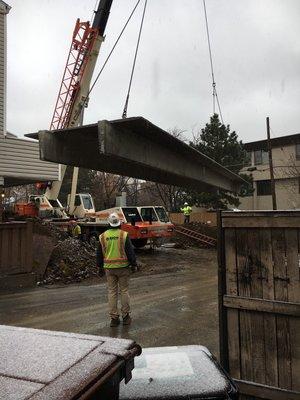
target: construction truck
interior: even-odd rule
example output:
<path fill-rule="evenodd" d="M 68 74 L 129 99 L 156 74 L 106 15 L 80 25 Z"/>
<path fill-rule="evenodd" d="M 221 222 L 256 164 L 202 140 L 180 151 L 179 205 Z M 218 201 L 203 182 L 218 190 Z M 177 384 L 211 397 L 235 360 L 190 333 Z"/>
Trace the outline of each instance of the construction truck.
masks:
<path fill-rule="evenodd" d="M 81 229 L 81 236 L 83 240 L 88 241 L 95 246 L 99 239 L 99 235 L 109 228 L 108 217 L 113 212 L 117 213 L 121 221 L 121 229 L 128 233 L 135 248 L 141 248 L 149 244 L 153 247 L 160 246 L 165 238 L 170 238 L 174 233 L 174 226 L 170 221 L 164 207 L 158 206 L 147 206 L 143 207 L 125 206 L 120 207 L 115 207 L 96 212 L 90 213 L 84 218 L 75 220 Z M 70 232 L 72 227 L 73 220 L 69 218 L 52 218 L 50 222 L 63 231 Z"/>
<path fill-rule="evenodd" d="M 13 210 L 15 214 L 28 217 L 32 217 L 45 218 L 49 219 L 56 218 L 60 219 L 63 218 L 68 218 L 64 208 L 58 199 L 54 200 L 50 200 L 44 195 L 29 195 L 29 201 L 25 203 L 16 203 Z"/>
<path fill-rule="evenodd" d="M 94 235 L 98 238 L 98 233 L 108 228 L 108 216 L 112 213 L 116 213 L 119 217 L 121 221 L 121 228 L 127 232 L 132 241 L 133 245 L 137 248 L 144 247 L 148 242 L 152 245 L 160 245 L 164 238 L 168 238 L 172 236 L 174 231 L 174 226 L 170 221 L 164 207 L 158 206 L 142 206 L 138 207 L 130 206 L 124 206 L 120 207 L 115 207 L 94 213 L 96 235 L 92 233 Z M 83 224 L 83 229 L 85 229 L 85 224 Z"/>
<path fill-rule="evenodd" d="M 14 210 L 15 214 L 24 216 L 44 218 L 48 219 L 57 218 L 69 219 L 71 215 L 76 218 L 88 218 L 90 214 L 95 214 L 95 208 L 93 199 L 91 195 L 87 193 L 80 193 L 75 195 L 75 199 L 74 206 L 72 212 L 65 208 L 58 199 L 49 199 L 45 194 L 39 195 L 29 195 L 29 201 L 24 203 L 16 203 L 14 206 Z"/>

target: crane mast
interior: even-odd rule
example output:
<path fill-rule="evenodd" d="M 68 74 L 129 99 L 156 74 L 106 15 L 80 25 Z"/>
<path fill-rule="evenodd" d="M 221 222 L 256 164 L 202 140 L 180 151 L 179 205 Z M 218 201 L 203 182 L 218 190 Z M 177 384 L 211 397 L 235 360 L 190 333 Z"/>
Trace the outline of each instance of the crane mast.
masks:
<path fill-rule="evenodd" d="M 82 22 L 77 18 L 74 30 L 70 49 L 54 111 L 50 126 L 50 130 L 55 130 L 73 127 L 76 127 L 82 123 L 83 113 L 84 107 L 87 107 L 89 90 L 91 81 L 97 60 L 101 45 L 104 40 L 104 34 L 112 3 L 113 0 L 100 0 L 96 11 L 94 17 L 92 25 L 88 22 Z M 48 199 L 53 200 L 57 199 L 60 191 L 67 166 L 62 164 L 60 167 L 60 180 L 52 182 L 51 187 L 47 189 L 45 194 Z M 78 175 L 78 168 L 74 168 L 70 200 L 68 207 L 71 212 L 74 207 L 74 203 L 77 185 Z"/>

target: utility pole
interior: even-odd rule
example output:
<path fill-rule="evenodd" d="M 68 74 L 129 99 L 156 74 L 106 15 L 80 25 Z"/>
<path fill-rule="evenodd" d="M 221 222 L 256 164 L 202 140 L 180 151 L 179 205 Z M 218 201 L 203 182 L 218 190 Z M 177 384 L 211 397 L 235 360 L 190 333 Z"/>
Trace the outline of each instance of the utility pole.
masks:
<path fill-rule="evenodd" d="M 274 173 L 273 164 L 272 153 L 272 149 L 270 137 L 270 130 L 269 117 L 266 118 L 267 132 L 268 151 L 269 159 L 270 176 L 271 180 L 271 186 L 272 202 L 273 210 L 277 210 L 276 191 L 275 186 Z"/>

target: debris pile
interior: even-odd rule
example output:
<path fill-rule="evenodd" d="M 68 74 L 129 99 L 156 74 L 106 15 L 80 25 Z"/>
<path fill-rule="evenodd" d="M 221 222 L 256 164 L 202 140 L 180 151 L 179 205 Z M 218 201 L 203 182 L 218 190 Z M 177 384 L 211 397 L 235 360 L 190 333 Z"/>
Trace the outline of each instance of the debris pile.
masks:
<path fill-rule="evenodd" d="M 58 227 L 54 225 L 54 224 L 47 221 L 42 220 L 42 219 L 37 218 L 32 220 L 33 222 L 33 231 L 38 234 L 52 237 L 57 243 L 66 239 L 69 237 L 68 233 L 63 231 Z"/>
<path fill-rule="evenodd" d="M 98 272 L 96 264 L 96 256 L 94 247 L 87 242 L 84 242 L 70 237 L 57 244 L 52 253 L 48 264 L 42 284 L 52 284 L 62 282 L 66 284 L 70 283 L 79 282 L 90 277 L 98 275 Z"/>

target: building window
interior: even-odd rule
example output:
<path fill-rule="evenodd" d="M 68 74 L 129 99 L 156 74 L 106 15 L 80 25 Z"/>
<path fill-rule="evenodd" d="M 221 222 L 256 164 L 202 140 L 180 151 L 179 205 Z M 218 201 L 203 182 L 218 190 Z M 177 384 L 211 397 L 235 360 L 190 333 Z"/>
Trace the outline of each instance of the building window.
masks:
<path fill-rule="evenodd" d="M 262 163 L 262 157 L 261 150 L 256 150 L 254 153 L 254 161 L 255 165 L 263 164 Z"/>
<path fill-rule="evenodd" d="M 254 161 L 255 165 L 264 165 L 269 163 L 269 161 L 268 152 L 263 150 L 256 150 L 254 153 Z"/>
<path fill-rule="evenodd" d="M 299 160 L 300 160 L 300 143 L 296 144 L 296 159 Z"/>
<path fill-rule="evenodd" d="M 252 162 L 251 151 L 247 151 L 246 154 L 245 160 L 244 162 L 244 166 L 251 166 L 252 164 Z"/>
<path fill-rule="evenodd" d="M 261 180 L 256 182 L 257 186 L 257 195 L 260 196 L 271 195 L 271 180 Z"/>
<path fill-rule="evenodd" d="M 252 197 L 253 195 L 254 190 L 253 181 L 249 182 L 248 182 L 242 185 L 240 192 L 240 195 L 243 197 Z"/>

